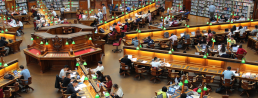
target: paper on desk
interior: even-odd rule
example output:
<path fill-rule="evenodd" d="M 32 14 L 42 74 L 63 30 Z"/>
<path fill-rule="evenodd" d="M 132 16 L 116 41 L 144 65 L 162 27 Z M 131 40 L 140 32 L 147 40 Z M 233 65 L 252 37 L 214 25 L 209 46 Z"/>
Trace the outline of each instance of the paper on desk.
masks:
<path fill-rule="evenodd" d="M 81 98 L 86 98 L 86 96 L 81 96 Z"/>
<path fill-rule="evenodd" d="M 137 60 L 137 58 L 132 58 L 132 61 L 136 62 Z"/>
<path fill-rule="evenodd" d="M 172 65 L 168 63 L 165 63 L 166 68 L 167 67 L 170 67 Z"/>
<path fill-rule="evenodd" d="M 132 55 L 128 55 L 128 58 L 131 59 L 132 59 Z"/>
<path fill-rule="evenodd" d="M 85 87 L 88 87 L 83 83 L 84 84 L 79 84 L 75 89 L 76 91 Z"/>
<path fill-rule="evenodd" d="M 197 95 L 190 95 L 194 98 L 199 98 L 199 96 Z"/>
<path fill-rule="evenodd" d="M 147 63 L 147 61 L 143 61 L 140 63 Z"/>
<path fill-rule="evenodd" d="M 235 76 L 239 76 L 239 74 L 237 73 L 235 73 Z"/>

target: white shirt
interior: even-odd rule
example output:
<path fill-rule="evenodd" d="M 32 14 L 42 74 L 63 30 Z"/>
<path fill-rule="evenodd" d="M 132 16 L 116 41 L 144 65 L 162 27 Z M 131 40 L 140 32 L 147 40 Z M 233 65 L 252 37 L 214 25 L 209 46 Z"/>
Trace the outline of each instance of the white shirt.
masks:
<path fill-rule="evenodd" d="M 99 71 L 103 73 L 104 69 L 104 68 L 103 64 L 102 66 L 97 66 L 97 68 L 93 69 L 95 73 L 96 72 Z"/>
<path fill-rule="evenodd" d="M 59 76 L 61 79 L 64 75 L 65 78 L 66 73 L 67 72 L 63 70 L 65 69 L 62 69 L 59 74 Z"/>
<path fill-rule="evenodd" d="M 123 92 L 121 88 L 118 88 L 117 92 L 114 93 L 120 97 L 123 97 Z"/>
<path fill-rule="evenodd" d="M 23 10 L 23 14 L 27 14 L 27 11 L 25 10 Z"/>
<path fill-rule="evenodd" d="M 240 30 L 240 36 L 242 36 L 245 31 L 245 29 L 243 28 L 241 29 Z"/>
<path fill-rule="evenodd" d="M 234 30 L 232 35 L 232 32 L 228 32 L 230 33 L 228 34 L 230 37 L 235 34 L 235 32 Z"/>
<path fill-rule="evenodd" d="M 245 21 L 245 18 L 240 18 L 239 21 Z"/>
<path fill-rule="evenodd" d="M 175 35 L 171 35 L 173 36 L 169 37 L 169 39 L 172 39 L 173 43 L 176 39 L 177 41 L 177 36 Z"/>
<path fill-rule="evenodd" d="M 52 12 L 53 16 L 56 16 L 57 15 L 55 11 Z"/>
<path fill-rule="evenodd" d="M 59 9 L 61 10 L 59 11 L 64 12 L 65 8 L 64 9 L 63 7 Z"/>
<path fill-rule="evenodd" d="M 23 24 L 20 20 L 19 22 L 19 26 L 21 26 L 22 28 Z"/>
<path fill-rule="evenodd" d="M 161 66 L 160 62 L 156 62 L 154 61 L 152 62 L 151 63 L 152 67 L 157 67 L 157 69 L 160 65 Z"/>
<path fill-rule="evenodd" d="M 220 56 L 227 53 L 225 52 L 227 51 L 223 52 L 221 51 L 221 47 L 218 48 L 219 54 Z M 226 50 L 226 49 L 225 48 L 225 50 Z"/>

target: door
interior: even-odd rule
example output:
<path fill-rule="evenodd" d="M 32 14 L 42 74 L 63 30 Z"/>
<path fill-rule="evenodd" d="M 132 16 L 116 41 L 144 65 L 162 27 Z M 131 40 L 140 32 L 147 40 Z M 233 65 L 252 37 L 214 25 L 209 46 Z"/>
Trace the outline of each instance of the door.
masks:
<path fill-rule="evenodd" d="M 9 1 L 11 0 L 7 1 L 6 1 L 5 5 L 6 3 L 6 9 L 9 10 L 13 11 L 14 9 L 14 5 L 13 1 Z"/>
<path fill-rule="evenodd" d="M 89 9 L 88 8 L 88 1 L 84 1 L 80 0 L 79 2 L 80 6 L 79 4 L 80 9 L 85 10 Z"/>
<path fill-rule="evenodd" d="M 186 0 L 182 3 L 185 5 L 185 11 L 187 8 L 190 12 L 191 8 L 191 0 Z"/>
<path fill-rule="evenodd" d="M 95 0 L 90 0 L 90 5 L 91 9 L 95 9 Z"/>

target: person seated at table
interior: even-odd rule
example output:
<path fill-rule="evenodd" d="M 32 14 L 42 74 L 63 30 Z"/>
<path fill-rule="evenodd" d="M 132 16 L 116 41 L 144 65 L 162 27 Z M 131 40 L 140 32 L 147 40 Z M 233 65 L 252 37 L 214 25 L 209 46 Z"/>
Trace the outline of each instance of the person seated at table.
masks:
<path fill-rule="evenodd" d="M 27 15 L 27 13 L 26 9 L 23 8 L 21 15 Z"/>
<path fill-rule="evenodd" d="M 218 20 L 213 16 L 214 17 L 210 18 L 211 23 L 212 22 L 216 22 Z"/>
<path fill-rule="evenodd" d="M 55 6 L 54 8 L 54 3 L 51 3 L 50 6 L 50 8 L 54 10 Z"/>
<path fill-rule="evenodd" d="M 169 26 L 170 26 L 168 21 L 166 21 L 165 28 L 169 28 Z"/>
<path fill-rule="evenodd" d="M 121 88 L 116 84 L 115 85 L 114 83 L 113 88 L 111 92 L 111 94 L 112 98 L 114 98 L 114 96 L 118 95 L 119 97 L 120 98 L 124 97 L 123 96 L 123 92 Z"/>
<path fill-rule="evenodd" d="M 184 93 L 183 92 L 180 96 L 180 98 L 187 98 L 187 95 Z M 170 97 L 172 98 L 172 96 Z"/>
<path fill-rule="evenodd" d="M 142 20 L 141 19 L 138 15 L 136 18 L 137 18 L 136 21 L 136 23 L 138 23 Z"/>
<path fill-rule="evenodd" d="M 214 54 L 211 54 L 211 52 L 209 46 L 210 45 L 206 45 L 206 47 L 204 53 L 205 54 L 209 54 L 206 56 L 214 56 Z"/>
<path fill-rule="evenodd" d="M 222 44 L 219 48 L 218 46 L 219 55 L 218 56 L 222 57 L 224 55 L 225 57 L 226 53 L 226 49 L 225 44 Z"/>
<path fill-rule="evenodd" d="M 98 8 L 98 13 L 97 14 L 99 22 L 102 21 L 103 17 L 103 14 L 101 10 L 99 9 Z"/>
<path fill-rule="evenodd" d="M 229 67 L 228 65 L 227 70 L 225 70 L 222 74 L 223 76 L 224 74 L 224 76 L 223 80 L 228 79 L 232 79 L 232 76 L 235 76 L 235 73 L 232 71 L 230 71 L 231 69 L 230 65 Z M 231 83 L 231 82 L 230 81 L 230 83 Z"/>
<path fill-rule="evenodd" d="M 116 36 L 117 32 L 115 28 L 113 28 L 112 34 L 110 31 L 109 36 L 109 38 L 114 38 Z"/>
<path fill-rule="evenodd" d="M 114 10 L 114 11 L 118 11 L 118 4 L 116 4 Z"/>
<path fill-rule="evenodd" d="M 5 37 L 3 37 L 0 41 L 0 47 L 1 47 L 5 46 L 4 49 L 6 51 L 5 56 L 7 56 L 9 52 L 10 48 L 6 46 L 8 44 L 8 42 L 7 42 Z M 0 48 L 1 51 L 3 49 L 1 48 Z"/>
<path fill-rule="evenodd" d="M 23 65 L 20 65 L 19 67 L 21 71 L 18 76 L 18 78 L 21 78 L 23 75 L 24 80 L 28 80 L 29 77 L 31 77 L 30 72 L 27 68 L 26 70 Z M 29 81 L 25 81 L 26 85 L 28 82 Z"/>
<path fill-rule="evenodd" d="M 239 45 L 239 47 L 236 53 L 236 55 L 246 55 L 247 53 L 247 51 L 241 47 L 243 46 L 241 45 Z"/>
<path fill-rule="evenodd" d="M 132 9 L 128 6 L 125 6 L 127 12 L 130 12 L 131 10 Z"/>
<path fill-rule="evenodd" d="M 53 8 L 52 11 L 53 16 L 56 16 L 57 15 L 55 11 L 54 10 Z"/>
<path fill-rule="evenodd" d="M 186 22 L 186 19 L 182 19 L 184 18 L 180 19 L 178 24 L 181 24 L 181 26 L 185 26 Z"/>
<path fill-rule="evenodd" d="M 124 56 L 121 60 L 122 63 L 126 63 L 124 64 L 126 65 L 132 70 L 130 71 L 134 71 L 134 68 L 132 68 L 132 62 L 128 57 L 128 55 L 124 55 Z M 120 69 L 120 74 L 122 71 L 120 67 Z"/>
<path fill-rule="evenodd" d="M 128 22 L 128 19 L 125 19 L 125 26 L 126 24 L 128 29 L 130 25 Z"/>
<path fill-rule="evenodd" d="M 185 30 L 183 37 L 182 35 L 181 39 L 184 39 L 184 43 L 185 42 L 188 40 L 186 39 L 190 39 L 190 35 L 188 33 L 187 34 Z"/>
<path fill-rule="evenodd" d="M 253 31 L 252 29 L 251 35 L 255 36 L 255 32 L 257 35 L 258 31 L 258 25 L 255 25 L 255 29 Z"/>
<path fill-rule="evenodd" d="M 239 32 L 240 36 L 243 36 L 243 33 L 245 33 L 245 28 L 244 28 L 241 26 L 239 26 L 239 28 L 240 34 Z"/>
<path fill-rule="evenodd" d="M 66 94 L 72 94 L 70 95 L 74 97 L 72 98 L 81 98 L 79 97 L 78 97 L 76 93 L 77 93 L 82 89 L 75 90 L 75 88 L 78 84 L 79 82 L 76 80 L 72 81 L 74 82 L 68 84 L 66 92 Z"/>
<path fill-rule="evenodd" d="M 239 21 L 245 21 L 246 20 L 244 16 L 245 15 L 241 15 L 241 19 L 240 17 Z"/>
<path fill-rule="evenodd" d="M 92 72 L 95 73 L 98 71 L 100 71 L 102 74 L 104 70 L 104 66 L 102 65 L 102 61 L 98 61 L 98 65 L 95 69 L 91 69 Z"/>
<path fill-rule="evenodd" d="M 111 92 L 112 84 L 112 80 L 110 76 L 108 75 L 105 76 L 106 83 L 102 83 L 107 89 L 109 93 Z"/>
<path fill-rule="evenodd" d="M 198 45 L 203 44 L 207 44 L 207 43 L 204 37 L 202 37 L 200 41 L 199 39 Z"/>
<path fill-rule="evenodd" d="M 158 58 L 156 57 L 154 57 L 153 61 L 151 63 L 152 68 L 157 68 L 158 69 L 161 65 L 161 63 L 160 63 Z"/>
<path fill-rule="evenodd" d="M 227 22 L 228 20 L 226 16 L 225 18 L 225 14 L 222 14 L 220 20 L 220 21 Z"/>
<path fill-rule="evenodd" d="M 172 45 L 174 45 L 174 41 L 177 41 L 177 36 L 175 35 L 174 34 L 173 32 L 169 38 L 171 41 L 172 39 Z"/>
<path fill-rule="evenodd" d="M 232 38 L 231 36 L 230 41 L 229 43 L 228 41 L 228 43 L 230 47 L 235 46 L 236 46 L 236 41 L 233 36 Z"/>
<path fill-rule="evenodd" d="M 135 38 L 133 38 L 131 43 L 135 46 L 133 47 L 138 47 L 139 43 L 138 39 L 137 38 L 136 36 Z"/>
<path fill-rule="evenodd" d="M 157 91 L 157 95 L 163 94 L 162 95 L 163 97 L 161 98 L 167 98 L 167 88 L 168 87 L 164 86 L 161 88 L 163 89 L 158 92 Z"/>
<path fill-rule="evenodd" d="M 192 90 L 195 92 L 197 92 L 197 90 L 202 88 L 201 84 L 200 86 L 197 87 Z M 203 90 L 202 92 L 203 96 L 206 95 L 206 91 Z"/>
<path fill-rule="evenodd" d="M 70 23 L 66 20 L 68 19 L 64 19 L 63 25 L 64 24 L 68 24 Z"/>
<path fill-rule="evenodd" d="M 165 11 L 164 6 L 163 7 L 161 3 L 158 9 L 159 9 L 158 13 L 159 11 L 163 13 Z"/>
<path fill-rule="evenodd" d="M 68 71 L 69 67 L 68 65 L 65 65 L 64 68 L 62 68 L 59 74 L 59 78 L 63 80 L 65 77 L 67 72 L 71 72 L 71 70 Z"/>
<path fill-rule="evenodd" d="M 73 82 L 71 80 L 70 73 L 68 72 L 67 71 L 66 76 L 63 80 L 63 84 L 62 85 L 63 87 L 67 87 L 69 83 Z"/>
<path fill-rule="evenodd" d="M 78 20 L 81 20 L 82 18 L 83 13 L 81 11 L 80 14 L 78 16 Z"/>
<path fill-rule="evenodd" d="M 186 11 L 184 14 L 186 17 L 189 13 L 190 15 L 190 12 L 187 8 Z"/>
<path fill-rule="evenodd" d="M 103 74 L 99 71 L 95 72 L 97 73 L 97 80 L 101 82 L 105 81 L 105 78 Z"/>
<path fill-rule="evenodd" d="M 198 42 L 200 37 L 201 39 L 202 37 L 202 35 L 199 30 L 197 30 L 195 36 L 195 37 L 197 40 Z"/>
<path fill-rule="evenodd" d="M 16 22 L 14 18 L 10 18 L 10 20 L 9 24 L 12 26 L 16 26 Z"/>
<path fill-rule="evenodd" d="M 144 43 L 148 43 L 148 47 L 149 46 L 152 44 L 154 44 L 154 41 L 152 40 L 150 36 L 149 35 L 145 41 L 144 39 Z"/>
<path fill-rule="evenodd" d="M 115 23 L 114 22 L 113 27 L 115 27 L 115 28 L 117 32 L 117 33 L 121 33 L 121 30 L 119 24 Z"/>
<path fill-rule="evenodd" d="M 211 43 L 212 45 L 211 40 L 213 36 L 212 32 L 210 31 L 212 30 L 208 30 L 208 35 L 206 40 L 209 46 Z"/>

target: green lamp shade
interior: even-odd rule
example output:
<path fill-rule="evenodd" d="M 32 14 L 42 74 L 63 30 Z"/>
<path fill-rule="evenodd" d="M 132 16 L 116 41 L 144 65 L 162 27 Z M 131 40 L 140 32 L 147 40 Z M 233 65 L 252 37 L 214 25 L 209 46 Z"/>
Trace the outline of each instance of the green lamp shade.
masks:
<path fill-rule="evenodd" d="M 70 4 L 70 2 L 67 3 Z"/>
<path fill-rule="evenodd" d="M 6 30 L 5 28 L 5 32 L 8 32 L 7 28 Z"/>
<path fill-rule="evenodd" d="M 1 16 L 0 19 L 2 18 Z"/>
<path fill-rule="evenodd" d="M 174 16 L 171 17 L 174 18 Z"/>
<path fill-rule="evenodd" d="M 91 11 L 88 12 L 91 13 Z"/>
<path fill-rule="evenodd" d="M 43 44 L 42 40 L 40 43 L 41 44 Z"/>
<path fill-rule="evenodd" d="M 69 44 L 67 40 L 65 44 L 68 45 Z"/>
<path fill-rule="evenodd" d="M 150 4 L 152 4 L 151 1 Z"/>
<path fill-rule="evenodd" d="M 112 16 L 112 20 L 114 17 L 115 16 Z"/>
<path fill-rule="evenodd" d="M 31 39 L 32 40 L 34 40 L 32 36 Z"/>
<path fill-rule="evenodd" d="M 220 17 L 221 16 L 217 17 L 220 18 Z"/>
<path fill-rule="evenodd" d="M 93 9 L 90 10 L 93 11 Z"/>
<path fill-rule="evenodd" d="M 154 3 L 154 0 L 153 1 Z"/>
<path fill-rule="evenodd" d="M 95 98 L 99 98 L 101 97 L 97 94 L 96 93 Z"/>
<path fill-rule="evenodd" d="M 3 29 L 1 32 L 2 33 L 4 33 Z"/>
<path fill-rule="evenodd" d="M 141 33 L 141 30 L 138 30 L 138 33 Z"/>
<path fill-rule="evenodd" d="M 141 5 L 138 6 L 141 7 Z"/>
<path fill-rule="evenodd" d="M 133 10 L 133 8 L 130 9 Z"/>
<path fill-rule="evenodd" d="M 139 50 L 139 47 L 136 47 L 136 50 Z"/>
<path fill-rule="evenodd" d="M 44 8 L 43 11 L 45 11 Z"/>
<path fill-rule="evenodd" d="M 95 75 L 94 74 L 92 78 L 94 79 L 97 79 L 97 76 Z"/>
<path fill-rule="evenodd" d="M 253 21 L 253 19 L 250 20 Z"/>
<path fill-rule="evenodd" d="M 230 22 L 233 23 L 233 21 Z"/>
<path fill-rule="evenodd" d="M 163 29 L 163 26 L 161 26 L 161 29 Z"/>
<path fill-rule="evenodd" d="M 70 5 L 67 6 L 70 7 Z"/>
<path fill-rule="evenodd" d="M 176 6 L 179 7 L 179 5 Z"/>
<path fill-rule="evenodd" d="M 99 22 L 102 23 L 102 20 Z"/>
<path fill-rule="evenodd" d="M 140 45 L 140 48 L 142 48 L 142 45 Z"/>
<path fill-rule="evenodd" d="M 184 83 L 188 84 L 188 80 L 185 80 Z"/>
<path fill-rule="evenodd" d="M 13 5 L 12 8 L 14 8 Z"/>
<path fill-rule="evenodd" d="M 44 14 L 47 15 L 47 13 Z"/>
<path fill-rule="evenodd" d="M 182 86 L 184 84 L 181 82 L 180 81 L 179 86 Z"/>
<path fill-rule="evenodd" d="M 138 31 L 138 29 L 135 30 Z"/>
<path fill-rule="evenodd" d="M 107 21 L 104 22 L 107 23 Z"/>
<path fill-rule="evenodd" d="M 141 6 L 144 7 L 144 6 L 145 5 Z"/>
<path fill-rule="evenodd" d="M 88 77 L 85 77 L 84 80 L 88 80 Z"/>
<path fill-rule="evenodd" d="M 212 23 L 208 24 L 211 25 L 212 25 Z"/>
<path fill-rule="evenodd" d="M 72 43 L 73 44 L 75 44 L 74 40 Z"/>
<path fill-rule="evenodd" d="M 233 15 L 236 16 L 236 14 Z"/>
<path fill-rule="evenodd" d="M 6 18 L 3 19 L 6 20 Z"/>
<path fill-rule="evenodd" d="M 0 66 L 2 66 L 2 62 L 0 62 Z"/>
<path fill-rule="evenodd" d="M 46 42 L 45 45 L 48 45 L 48 42 Z"/>
<path fill-rule="evenodd" d="M 128 12 L 125 13 L 128 14 Z"/>
<path fill-rule="evenodd" d="M 251 19 L 247 18 L 248 21 Z"/>
<path fill-rule="evenodd" d="M 148 2 L 145 3 L 148 4 Z"/>
<path fill-rule="evenodd" d="M 162 15 L 161 18 L 162 19 L 163 19 Z"/>
<path fill-rule="evenodd" d="M 137 8 L 133 9 L 136 10 L 136 9 Z"/>
<path fill-rule="evenodd" d="M 189 25 L 186 26 L 189 28 Z"/>
<path fill-rule="evenodd" d="M 106 91 L 105 96 L 109 96 L 111 95 L 107 92 Z"/>
<path fill-rule="evenodd" d="M 84 12 L 87 13 L 87 11 Z"/>
<path fill-rule="evenodd" d="M 118 18 L 118 16 L 115 17 Z"/>
<path fill-rule="evenodd" d="M 209 22 L 206 23 L 209 24 Z"/>
<path fill-rule="evenodd" d="M 166 30 L 166 28 L 162 29 L 165 30 Z"/>
<path fill-rule="evenodd" d="M 242 58 L 242 59 L 241 63 L 245 63 L 245 58 Z"/>
<path fill-rule="evenodd" d="M 206 86 L 204 86 L 203 90 L 206 91 L 208 90 Z"/>
<path fill-rule="evenodd" d="M 124 14 L 124 12 L 121 13 Z"/>
<path fill-rule="evenodd" d="M 76 65 L 77 66 L 81 65 L 77 62 Z"/>
<path fill-rule="evenodd" d="M 217 15 L 214 17 L 217 18 Z"/>
<path fill-rule="evenodd" d="M 199 93 L 201 93 L 202 92 L 200 88 L 196 91 Z"/>
<path fill-rule="evenodd" d="M 73 4 L 73 2 L 70 3 Z"/>
<path fill-rule="evenodd" d="M 7 67 L 8 66 L 6 62 L 4 65 L 4 67 Z"/>
<path fill-rule="evenodd" d="M 204 55 L 203 58 L 207 58 L 207 55 Z"/>
<path fill-rule="evenodd" d="M 229 15 L 234 15 L 232 13 Z"/>
<path fill-rule="evenodd" d="M 172 47 L 171 51 L 174 52 L 174 49 Z"/>
<path fill-rule="evenodd" d="M 50 23 L 52 24 L 54 22 L 51 21 Z"/>
<path fill-rule="evenodd" d="M 10 19 L 8 16 L 8 21 Z"/>
<path fill-rule="evenodd" d="M 89 36 L 89 40 L 92 40 L 91 36 L 90 38 Z"/>
<path fill-rule="evenodd" d="M 172 54 L 172 51 L 167 52 L 170 54 Z"/>
<path fill-rule="evenodd" d="M 83 65 L 87 65 L 86 60 L 83 64 Z"/>

